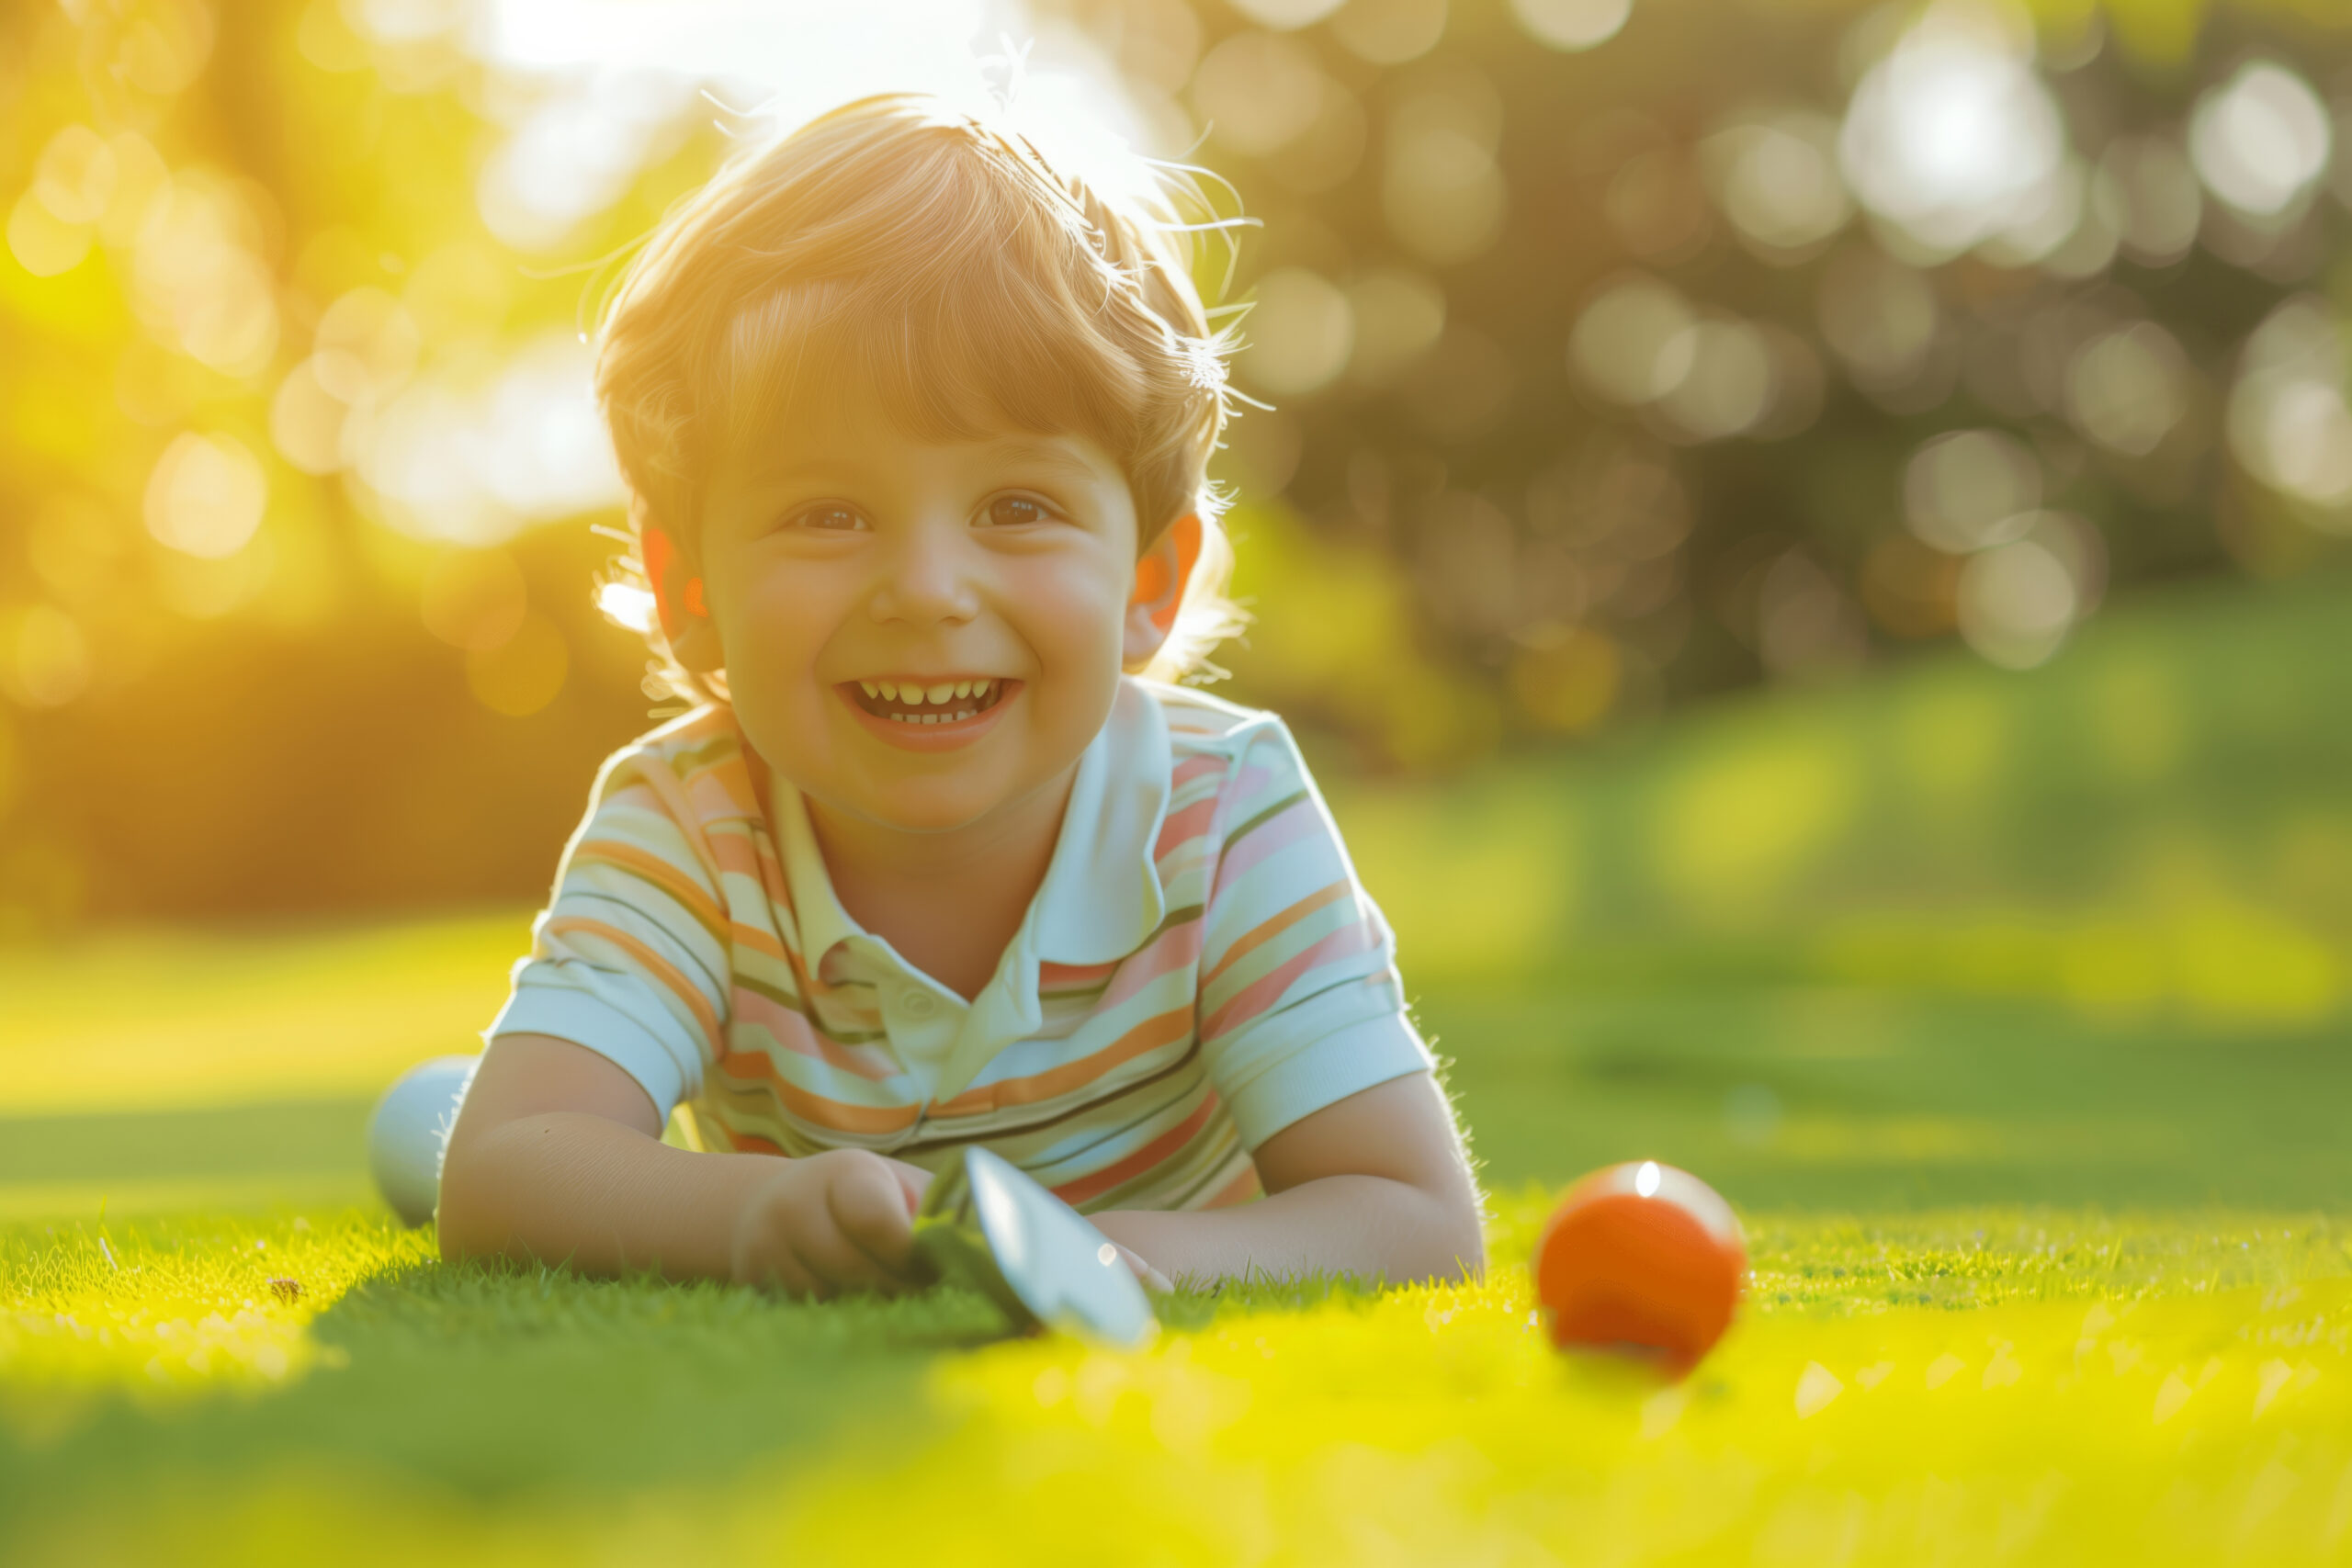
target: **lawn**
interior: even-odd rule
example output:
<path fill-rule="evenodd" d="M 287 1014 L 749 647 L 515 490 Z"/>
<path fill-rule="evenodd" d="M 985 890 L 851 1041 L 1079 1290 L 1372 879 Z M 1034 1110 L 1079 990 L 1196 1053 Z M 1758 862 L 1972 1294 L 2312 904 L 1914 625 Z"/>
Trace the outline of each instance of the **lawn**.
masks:
<path fill-rule="evenodd" d="M 524 913 L 302 931 L 108 935 L 0 966 L 0 1562 L 641 1560 L 1250 1562 L 2352 1562 L 2352 813 L 2350 583 L 2187 594 L 2107 619 L 2052 668 L 2026 680 L 1931 660 L 1849 690 L 1729 705 L 1596 750 L 1431 786 L 1335 790 L 1367 879 L 1396 918 L 1422 1021 L 1438 1041 L 1495 1198 L 1489 1280 L 1464 1291 L 1271 1281 L 1167 1302 L 1159 1343 L 1133 1356 L 1005 1336 L 985 1303 L 961 1294 L 808 1307 L 722 1289 L 446 1267 L 372 1206 L 358 1162 L 368 1098 L 408 1060 L 461 1048 L 494 1006 Z M 1743 1321 L 1687 1383 L 1553 1354 L 1532 1325 L 1521 1264 L 1554 1192 L 1581 1168 L 1641 1155 L 1702 1171 L 1742 1211 L 1755 1266 Z M 136 1100 L 91 1090 L 102 1070 L 140 1085 Z"/>

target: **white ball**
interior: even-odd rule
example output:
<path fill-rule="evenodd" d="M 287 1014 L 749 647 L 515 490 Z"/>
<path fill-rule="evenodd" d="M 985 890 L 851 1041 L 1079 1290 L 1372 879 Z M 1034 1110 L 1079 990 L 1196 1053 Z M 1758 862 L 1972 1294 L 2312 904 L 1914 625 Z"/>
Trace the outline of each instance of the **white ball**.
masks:
<path fill-rule="evenodd" d="M 368 1137 L 370 1169 L 380 1193 L 404 1224 L 414 1227 L 431 1219 L 435 1209 L 444 1146 L 481 1058 L 477 1055 L 454 1055 L 431 1059 L 408 1071 L 385 1092 L 370 1116 Z"/>

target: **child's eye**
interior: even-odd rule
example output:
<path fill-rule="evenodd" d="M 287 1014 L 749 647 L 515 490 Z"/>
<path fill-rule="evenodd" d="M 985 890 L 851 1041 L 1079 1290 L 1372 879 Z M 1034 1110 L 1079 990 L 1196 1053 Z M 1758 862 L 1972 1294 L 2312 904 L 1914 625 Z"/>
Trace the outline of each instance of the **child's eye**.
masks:
<path fill-rule="evenodd" d="M 1022 496 L 998 497 L 989 503 L 983 520 L 991 526 L 1017 526 L 1049 522 L 1055 514 L 1046 503 L 1033 498 Z"/>
<path fill-rule="evenodd" d="M 867 528 L 866 521 L 852 508 L 837 503 L 820 503 L 792 514 L 787 520 L 788 526 L 823 531 L 856 531 Z"/>

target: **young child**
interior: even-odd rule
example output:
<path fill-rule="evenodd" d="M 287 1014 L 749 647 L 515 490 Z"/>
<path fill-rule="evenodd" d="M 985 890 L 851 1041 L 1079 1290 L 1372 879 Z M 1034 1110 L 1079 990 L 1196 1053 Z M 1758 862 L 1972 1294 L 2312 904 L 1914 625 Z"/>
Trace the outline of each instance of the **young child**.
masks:
<path fill-rule="evenodd" d="M 664 655 L 700 703 L 606 762 L 446 1146 L 437 1212 L 444 1257 L 492 1254 L 742 1281 L 812 1295 L 918 1284 L 909 1216 L 932 1174 L 974 1143 L 1004 1156 L 1087 1214 L 1149 1279 L 1330 1270 L 1407 1280 L 1480 1271 L 1479 1201 L 1454 1123 L 1404 1005 L 1390 939 L 1281 722 L 1153 679 L 1181 673 L 1219 631 L 1215 507 L 1204 470 L 1226 418 L 1222 364 L 1185 265 L 1190 241 L 1148 201 L 1080 182 L 1026 141 L 927 99 L 894 96 L 851 104 L 731 167 L 670 216 L 622 279 L 601 327 L 597 387 L 620 457 Z M 661 1141 L 686 1104 L 700 1152 Z"/>

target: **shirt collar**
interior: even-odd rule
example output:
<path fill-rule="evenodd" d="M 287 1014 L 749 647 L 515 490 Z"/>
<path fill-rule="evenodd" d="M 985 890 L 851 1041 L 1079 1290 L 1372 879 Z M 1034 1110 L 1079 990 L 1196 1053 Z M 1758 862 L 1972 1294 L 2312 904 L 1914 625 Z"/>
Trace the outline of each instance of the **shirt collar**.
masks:
<path fill-rule="evenodd" d="M 1052 860 L 998 978 L 1012 972 L 1033 976 L 1036 959 L 1083 966 L 1114 962 L 1137 950 L 1163 920 L 1167 906 L 1155 852 L 1170 795 L 1171 748 L 1164 713 L 1149 689 L 1122 677 L 1108 720 L 1080 758 Z M 770 770 L 770 773 L 769 813 L 792 902 L 804 962 L 814 974 L 837 944 L 870 934 L 841 906 L 798 790 Z"/>
<path fill-rule="evenodd" d="M 1148 689 L 1123 677 L 1107 723 L 1081 756 L 1053 858 L 1033 906 L 1031 921 L 1039 957 L 1077 966 L 1114 962 L 1136 951 L 1159 927 L 1167 908 L 1155 852 L 1170 796 L 1171 747 L 1163 710 Z"/>
<path fill-rule="evenodd" d="M 866 933 L 839 902 L 808 818 L 804 798 L 797 788 L 771 770 L 770 815 L 798 933 L 802 960 L 812 976 L 822 972 L 826 956 L 841 944 Z"/>

